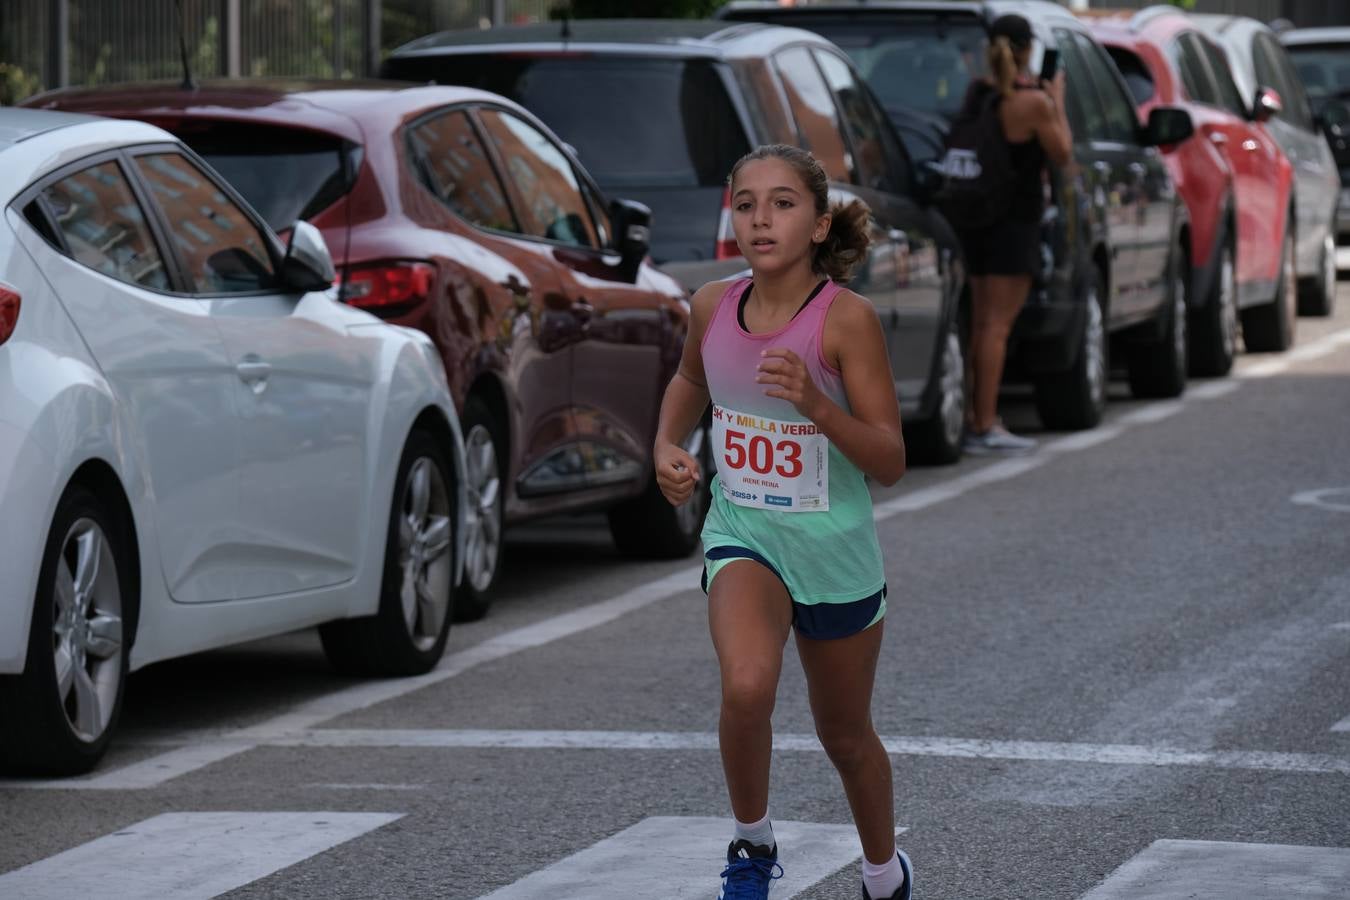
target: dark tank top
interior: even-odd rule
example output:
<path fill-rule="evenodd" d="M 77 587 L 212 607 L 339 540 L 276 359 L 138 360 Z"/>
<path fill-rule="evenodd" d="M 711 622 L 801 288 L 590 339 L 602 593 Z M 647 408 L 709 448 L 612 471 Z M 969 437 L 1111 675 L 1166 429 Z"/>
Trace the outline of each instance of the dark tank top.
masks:
<path fill-rule="evenodd" d="M 1037 137 L 1033 135 L 1029 140 L 1021 142 L 1007 141 L 1010 158 L 1016 173 L 1016 179 L 1011 194 L 1009 219 L 1022 222 L 1039 222 L 1044 208 L 1044 199 L 1042 174 L 1047 162 L 1045 153 Z M 984 103 L 990 91 L 997 90 L 981 78 L 972 83 L 965 100 L 966 105 Z M 1015 90 L 1040 90 L 1040 88 L 1029 85 L 1017 84 Z"/>

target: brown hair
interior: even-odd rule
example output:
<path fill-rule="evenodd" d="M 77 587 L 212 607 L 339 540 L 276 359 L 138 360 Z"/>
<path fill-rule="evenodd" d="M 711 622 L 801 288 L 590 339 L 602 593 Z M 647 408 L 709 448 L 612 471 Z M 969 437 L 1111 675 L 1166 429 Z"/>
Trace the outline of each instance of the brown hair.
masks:
<path fill-rule="evenodd" d="M 728 179 L 728 185 L 732 185 L 741 168 L 749 162 L 767 159 L 779 159 L 789 164 L 797 173 L 813 198 L 817 216 L 831 213 L 831 224 L 825 239 L 813 248 L 812 269 L 839 283 L 848 281 L 852 271 L 863 259 L 870 242 L 869 229 L 870 210 L 862 201 L 855 199 L 845 203 L 830 204 L 828 192 L 828 176 L 816 158 L 806 150 L 785 144 L 761 145 L 736 162 Z"/>
<path fill-rule="evenodd" d="M 1006 98 L 1012 96 L 1019 68 L 1016 60 L 1012 44 L 1008 36 L 1000 35 L 991 41 L 987 50 L 987 63 L 996 88 Z"/>

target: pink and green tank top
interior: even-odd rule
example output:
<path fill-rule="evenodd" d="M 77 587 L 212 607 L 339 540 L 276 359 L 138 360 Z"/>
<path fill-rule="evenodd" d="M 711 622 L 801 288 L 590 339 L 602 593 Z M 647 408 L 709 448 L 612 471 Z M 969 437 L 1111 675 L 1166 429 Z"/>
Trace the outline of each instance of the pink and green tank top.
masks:
<path fill-rule="evenodd" d="M 753 283 L 747 278 L 729 283 L 705 331 L 700 348 L 712 403 L 714 455 L 718 472 L 711 484 L 712 501 L 701 535 L 708 560 L 738 556 L 737 549 L 751 550 L 779 574 L 796 604 L 850 603 L 884 591 L 884 571 L 873 519 L 870 495 L 862 472 L 836 448 L 788 401 L 764 395 L 768 386 L 755 382 L 763 349 L 788 348 L 800 356 L 817 387 L 845 410 L 850 410 L 841 375 L 823 358 L 822 339 L 827 312 L 842 288 L 828 280 L 790 322 L 776 331 L 759 334 L 746 331 L 740 323 L 740 304 Z"/>

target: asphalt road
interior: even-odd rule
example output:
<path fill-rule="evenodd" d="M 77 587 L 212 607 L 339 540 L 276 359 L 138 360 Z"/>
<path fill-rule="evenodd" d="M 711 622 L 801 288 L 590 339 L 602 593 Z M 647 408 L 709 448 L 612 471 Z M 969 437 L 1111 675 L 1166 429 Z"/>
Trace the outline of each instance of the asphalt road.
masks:
<path fill-rule="evenodd" d="M 897 818 L 923 900 L 1114 900 L 1118 898 L 1350 898 L 1350 284 L 1342 282 L 1338 316 L 1301 322 L 1295 353 L 1241 356 L 1235 378 L 1193 382 L 1181 401 L 1134 403 L 1119 383 L 1104 427 L 1077 435 L 1046 434 L 1032 457 L 917 470 L 875 497 L 891 595 L 873 715 L 893 754 Z M 0 897 L 463 898 L 713 898 L 728 814 L 715 740 L 718 685 L 695 560 L 638 564 L 618 557 L 598 519 L 547 522 L 514 534 L 501 593 L 485 622 L 454 626 L 442 669 L 420 680 L 367 683 L 332 675 L 309 632 L 152 666 L 131 678 L 118 742 L 95 776 L 77 784 L 0 782 Z M 776 712 L 772 812 L 780 828 L 785 879 L 773 897 L 858 898 L 859 853 L 835 774 L 814 741 L 800 669 L 790 648 Z M 1031 404 L 1010 396 L 1004 413 L 1014 429 L 1034 430 Z"/>

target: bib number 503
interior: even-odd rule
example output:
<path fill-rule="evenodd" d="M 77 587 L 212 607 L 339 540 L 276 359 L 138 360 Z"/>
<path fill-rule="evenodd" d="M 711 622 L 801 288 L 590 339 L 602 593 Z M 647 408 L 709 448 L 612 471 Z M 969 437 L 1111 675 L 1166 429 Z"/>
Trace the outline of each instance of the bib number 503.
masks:
<path fill-rule="evenodd" d="M 751 470 L 764 476 L 774 470 L 783 478 L 795 478 L 803 473 L 803 464 L 801 459 L 802 447 L 797 441 L 781 440 L 775 444 L 761 434 L 748 438 L 744 432 L 727 430 L 725 434 L 724 460 L 731 469 L 743 469 L 748 465 Z"/>

